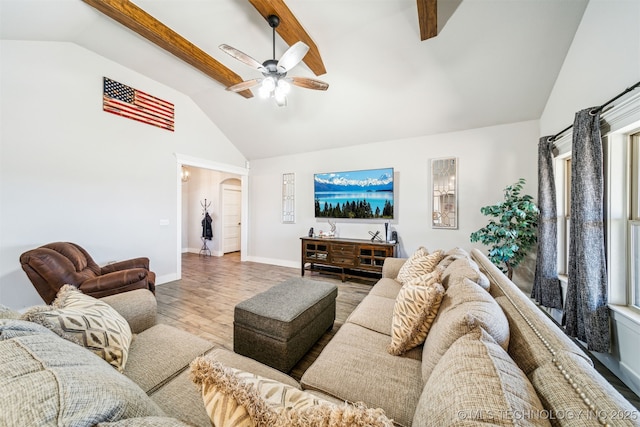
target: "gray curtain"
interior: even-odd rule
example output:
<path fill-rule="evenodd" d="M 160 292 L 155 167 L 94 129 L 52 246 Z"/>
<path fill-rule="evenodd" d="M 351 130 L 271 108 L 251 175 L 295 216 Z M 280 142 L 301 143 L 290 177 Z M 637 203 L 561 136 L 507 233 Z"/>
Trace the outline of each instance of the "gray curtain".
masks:
<path fill-rule="evenodd" d="M 568 277 L 568 286 L 565 310 L 566 330 L 568 334 L 585 342 L 590 350 L 608 353 L 610 345 L 610 332 L 609 313 L 607 305 L 607 283 L 603 215 L 603 154 L 600 130 L 600 110 L 596 107 L 577 112 L 573 126 L 571 192 L 570 235 Z"/>
<path fill-rule="evenodd" d="M 555 185 L 553 165 L 553 136 L 546 136 L 539 139 L 538 154 L 538 201 L 539 215 L 537 233 L 537 253 L 535 274 L 531 297 L 543 306 L 553 308 L 562 309 L 561 285 L 557 273 L 557 218 Z"/>

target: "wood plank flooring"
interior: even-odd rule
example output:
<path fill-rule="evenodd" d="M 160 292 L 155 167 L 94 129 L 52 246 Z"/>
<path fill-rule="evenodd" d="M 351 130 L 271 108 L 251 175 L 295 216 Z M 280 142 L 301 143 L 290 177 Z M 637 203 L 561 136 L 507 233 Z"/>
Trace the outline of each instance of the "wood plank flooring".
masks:
<path fill-rule="evenodd" d="M 300 277 L 300 269 L 250 262 L 240 262 L 240 253 L 231 253 L 221 257 L 200 256 L 196 254 L 187 253 L 182 255 L 182 279 L 157 286 L 156 293 L 158 308 L 158 322 L 168 324 L 192 333 L 225 348 L 233 350 L 233 315 L 235 305 L 291 277 Z M 332 330 L 325 334 L 303 359 L 296 366 L 290 374 L 298 379 L 354 309 L 368 293 L 372 285 L 371 281 L 363 282 L 351 281 L 342 283 L 336 276 L 312 274 L 306 272 L 305 277 L 315 280 L 327 281 L 338 285 L 338 294 L 336 302 L 336 321 Z"/>
<path fill-rule="evenodd" d="M 225 348 L 233 350 L 233 312 L 236 304 L 291 277 L 299 277 L 301 271 L 297 268 L 290 268 L 251 262 L 240 262 L 240 253 L 233 253 L 220 257 L 208 257 L 187 253 L 182 255 L 182 279 L 161 285 L 156 288 L 156 294 L 158 306 L 158 322 L 168 324 L 192 333 Z M 290 375 L 298 380 L 350 314 L 368 293 L 372 285 L 370 281 L 357 282 L 353 280 L 342 283 L 336 276 L 312 274 L 307 272 L 305 276 L 314 280 L 327 281 L 338 285 L 338 294 L 336 304 L 336 321 L 332 330 L 326 333 L 300 362 L 295 366 Z M 604 366 L 595 360 L 597 370 L 636 407 L 640 409 L 640 399 Z"/>

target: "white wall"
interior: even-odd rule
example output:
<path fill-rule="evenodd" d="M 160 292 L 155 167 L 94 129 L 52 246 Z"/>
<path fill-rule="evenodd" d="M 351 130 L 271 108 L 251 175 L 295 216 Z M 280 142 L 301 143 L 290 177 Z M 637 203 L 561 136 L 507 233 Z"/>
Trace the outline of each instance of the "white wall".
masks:
<path fill-rule="evenodd" d="M 0 303 L 19 309 L 42 302 L 20 267 L 19 256 L 24 251 L 53 241 L 73 241 L 85 247 L 98 264 L 139 256 L 148 256 L 160 282 L 176 279 L 179 223 L 177 198 L 180 182 L 177 172 L 175 152 L 243 168 L 246 160 L 220 131 L 188 97 L 106 59 L 73 44 L 65 43 L 2 41 L 0 47 L 1 96 L 0 207 Z M 102 112 L 102 81 L 103 75 L 174 103 L 176 127 L 173 132 Z"/>
<path fill-rule="evenodd" d="M 524 122 L 459 132 L 321 151 L 312 153 L 251 161 L 250 171 L 250 221 L 249 260 L 300 267 L 300 237 L 307 235 L 309 228 L 329 230 L 327 221 L 314 219 L 313 173 L 386 167 L 394 167 L 396 182 L 396 218 L 390 227 L 398 232 L 400 241 L 400 256 L 406 256 L 423 244 L 430 250 L 458 247 L 471 248 L 469 235 L 486 224 L 488 219 L 480 214 L 480 207 L 503 201 L 503 188 L 523 177 L 527 180 L 525 192 L 537 197 L 537 145 L 539 121 Z M 430 158 L 457 157 L 459 161 L 458 189 L 459 193 L 459 230 L 432 230 L 430 220 Z M 281 224 L 282 173 L 295 172 L 296 224 Z M 379 230 L 384 233 L 383 222 L 337 221 L 339 237 L 367 239 L 369 230 Z"/>
<path fill-rule="evenodd" d="M 600 105 L 640 80 L 640 1 L 632 1 L 590 0 L 572 44 L 540 120 L 541 135 L 554 134 L 572 123 L 576 112 L 582 109 Z M 640 393 L 640 363 L 637 356 L 640 352 L 640 330 L 637 316 L 629 316 L 623 311 L 611 311 L 613 338 L 611 354 L 595 354 L 599 359 L 618 376 L 636 393 Z M 610 283 L 610 287 L 619 287 L 619 283 Z"/>
<path fill-rule="evenodd" d="M 573 123 L 575 112 L 586 108 L 600 105 L 622 91 L 640 80 L 640 1 L 632 0 L 590 0 L 540 120 L 541 135 L 553 135 Z"/>

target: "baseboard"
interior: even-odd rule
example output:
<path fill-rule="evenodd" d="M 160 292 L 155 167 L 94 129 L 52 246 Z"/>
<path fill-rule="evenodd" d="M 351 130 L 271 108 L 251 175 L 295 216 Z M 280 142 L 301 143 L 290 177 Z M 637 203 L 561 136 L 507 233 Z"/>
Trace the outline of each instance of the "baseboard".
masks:
<path fill-rule="evenodd" d="M 254 257 L 250 256 L 246 258 L 246 261 L 254 262 L 279 266 L 285 267 L 296 268 L 301 268 L 300 262 L 286 260 L 266 258 L 262 257 Z"/>
<path fill-rule="evenodd" d="M 177 280 L 178 280 L 177 274 L 175 273 L 171 273 L 173 274 L 169 274 L 160 276 L 156 276 L 156 281 L 155 285 L 160 285 L 171 282 Z"/>
<path fill-rule="evenodd" d="M 621 376 L 621 380 L 636 394 L 640 397 L 640 377 L 637 372 L 634 371 L 623 362 L 620 362 L 619 364 Z"/>

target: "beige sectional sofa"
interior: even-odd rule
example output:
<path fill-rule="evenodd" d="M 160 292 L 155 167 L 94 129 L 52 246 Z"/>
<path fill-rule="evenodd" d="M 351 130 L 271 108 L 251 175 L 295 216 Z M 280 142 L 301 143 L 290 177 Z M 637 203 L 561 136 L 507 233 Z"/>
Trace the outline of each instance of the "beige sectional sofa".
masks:
<path fill-rule="evenodd" d="M 281 373 L 266 374 L 263 367 L 225 350 L 217 349 L 210 355 L 229 366 L 279 380 L 335 401 L 363 402 L 370 407 L 380 407 L 399 426 L 501 425 L 620 426 L 640 425 L 639 412 L 597 372 L 587 354 L 558 328 L 542 311 L 478 250 L 466 251 L 457 248 L 448 252 L 438 266 L 442 274 L 441 279 L 446 291 L 435 319 L 424 343 L 400 356 L 392 356 L 387 350 L 391 337 L 391 326 L 395 300 L 402 285 L 395 280 L 405 259 L 386 258 L 383 275 L 304 374 L 299 384 Z"/>
<path fill-rule="evenodd" d="M 395 280 L 405 260 L 389 258 L 385 261 L 383 275 L 298 382 L 279 371 L 228 350 L 216 348 L 204 340 L 167 325 L 156 324 L 155 298 L 146 290 L 139 290 L 102 299 L 126 318 L 134 335 L 123 375 L 81 347 L 63 339 L 39 325 L 12 319 L 10 314 L 0 312 L 0 425 L 101 425 L 130 426 L 211 425 L 200 392 L 189 377 L 188 363 L 201 354 L 226 366 L 272 379 L 335 403 L 350 401 L 381 408 L 399 426 L 496 425 L 640 425 L 637 410 L 594 370 L 591 359 L 480 252 L 453 249 L 437 265 L 446 292 L 424 343 L 398 357 L 388 353 L 395 302 L 402 285 Z"/>

